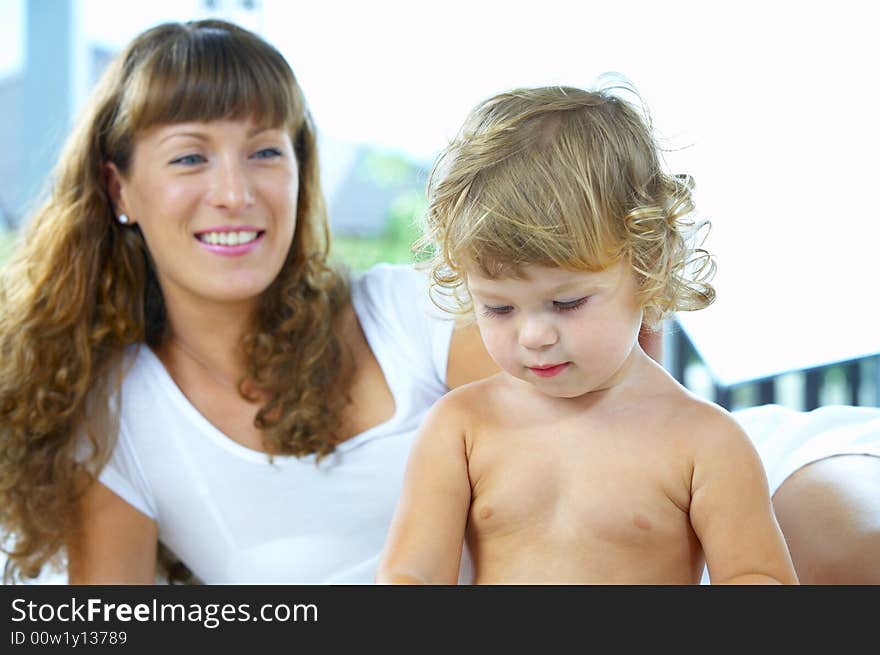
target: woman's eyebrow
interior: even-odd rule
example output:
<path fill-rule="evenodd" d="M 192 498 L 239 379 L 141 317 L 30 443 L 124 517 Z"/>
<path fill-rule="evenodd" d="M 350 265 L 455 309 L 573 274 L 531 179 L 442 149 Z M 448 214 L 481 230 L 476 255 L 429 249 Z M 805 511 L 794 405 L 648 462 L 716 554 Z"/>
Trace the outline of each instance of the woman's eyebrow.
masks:
<path fill-rule="evenodd" d="M 204 134 L 199 132 L 192 132 L 189 131 L 185 132 L 174 132 L 165 136 L 160 139 L 158 143 L 161 144 L 173 138 L 182 137 L 187 137 L 196 139 L 202 141 L 207 141 L 208 137 Z"/>
<path fill-rule="evenodd" d="M 260 134 L 264 132 L 282 129 L 277 127 L 263 126 L 265 127 L 255 127 L 248 131 L 247 136 L 250 138 Z"/>

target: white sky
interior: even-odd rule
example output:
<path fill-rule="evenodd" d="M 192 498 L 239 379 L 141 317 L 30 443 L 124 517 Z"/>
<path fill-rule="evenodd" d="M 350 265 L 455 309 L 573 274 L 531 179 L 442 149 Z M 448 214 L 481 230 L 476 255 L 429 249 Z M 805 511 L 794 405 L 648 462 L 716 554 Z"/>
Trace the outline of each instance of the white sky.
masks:
<path fill-rule="evenodd" d="M 737 3 L 631 0 L 607 2 L 437 0 L 433 2 L 380 0 L 364 2 L 263 0 L 262 24 L 251 24 L 287 56 L 302 84 L 322 133 L 332 138 L 373 143 L 428 160 L 442 147 L 474 104 L 495 92 L 515 86 L 554 83 L 586 86 L 602 71 L 622 71 L 636 84 L 650 108 L 660 133 L 671 147 L 689 147 L 666 157 L 672 167 L 695 175 L 699 209 L 714 222 L 708 246 L 718 254 L 718 302 L 708 310 L 681 317 L 715 374 L 727 382 L 880 351 L 874 262 L 880 255 L 880 218 L 874 196 L 878 174 L 878 85 L 876 69 L 880 55 L 872 4 L 857 0 L 813 2 L 743 0 Z M 151 23 L 197 16 L 199 0 L 152 0 L 148 3 L 107 0 L 81 0 L 86 38 L 118 48 Z M 20 19 L 21 0 L 0 0 L 0 72 L 15 66 L 15 35 L 9 27 Z"/>

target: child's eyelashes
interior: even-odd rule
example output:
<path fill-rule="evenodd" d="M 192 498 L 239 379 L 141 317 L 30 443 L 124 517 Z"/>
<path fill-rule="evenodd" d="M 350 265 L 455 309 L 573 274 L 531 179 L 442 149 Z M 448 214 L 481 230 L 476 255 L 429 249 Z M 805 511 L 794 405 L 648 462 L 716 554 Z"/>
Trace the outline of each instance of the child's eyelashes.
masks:
<path fill-rule="evenodd" d="M 485 316 L 489 317 L 502 316 L 508 314 L 513 311 L 513 307 L 509 306 L 494 306 L 484 305 L 482 313 Z"/>
<path fill-rule="evenodd" d="M 588 302 L 590 296 L 586 296 L 574 300 L 566 301 L 553 301 L 552 306 L 555 311 L 564 312 L 577 310 Z M 482 314 L 488 317 L 495 317 L 508 315 L 514 311 L 514 307 L 509 305 L 483 305 Z"/>
<path fill-rule="evenodd" d="M 582 306 L 589 300 L 589 295 L 575 300 L 567 301 L 554 301 L 553 305 L 557 310 L 566 311 L 576 310 Z"/>

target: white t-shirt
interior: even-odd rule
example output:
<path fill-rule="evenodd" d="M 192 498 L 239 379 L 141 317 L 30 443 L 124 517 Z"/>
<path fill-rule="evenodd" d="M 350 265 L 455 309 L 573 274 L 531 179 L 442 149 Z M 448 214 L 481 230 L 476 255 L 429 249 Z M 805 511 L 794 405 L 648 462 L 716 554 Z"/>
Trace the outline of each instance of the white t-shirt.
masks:
<path fill-rule="evenodd" d="M 144 345 L 132 351 L 135 361 L 122 384 L 119 441 L 110 461 L 100 475 L 101 482 L 158 524 L 160 538 L 203 582 L 211 584 L 242 583 L 322 584 L 371 583 L 401 487 L 408 450 L 423 416 L 434 401 L 447 391 L 445 375 L 452 325 L 428 300 L 426 276 L 406 266 L 379 265 L 351 281 L 352 302 L 367 340 L 385 376 L 396 405 L 392 419 L 340 444 L 335 452 L 316 465 L 314 457 L 276 456 L 270 465 L 268 456 L 234 442 L 207 421 L 179 390 L 155 354 Z"/>

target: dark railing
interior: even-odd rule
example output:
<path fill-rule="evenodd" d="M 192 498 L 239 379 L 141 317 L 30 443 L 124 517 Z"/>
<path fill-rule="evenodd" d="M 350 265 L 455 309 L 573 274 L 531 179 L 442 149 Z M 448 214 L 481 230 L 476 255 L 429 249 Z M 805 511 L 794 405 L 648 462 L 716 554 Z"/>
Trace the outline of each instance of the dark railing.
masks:
<path fill-rule="evenodd" d="M 800 410 L 810 410 L 824 405 L 835 404 L 880 407 L 880 354 L 819 367 L 801 370 L 730 386 L 721 385 L 711 379 L 705 366 L 686 333 L 675 320 L 668 322 L 664 350 L 665 366 L 678 381 L 695 393 L 731 410 L 759 405 L 776 403 Z"/>

